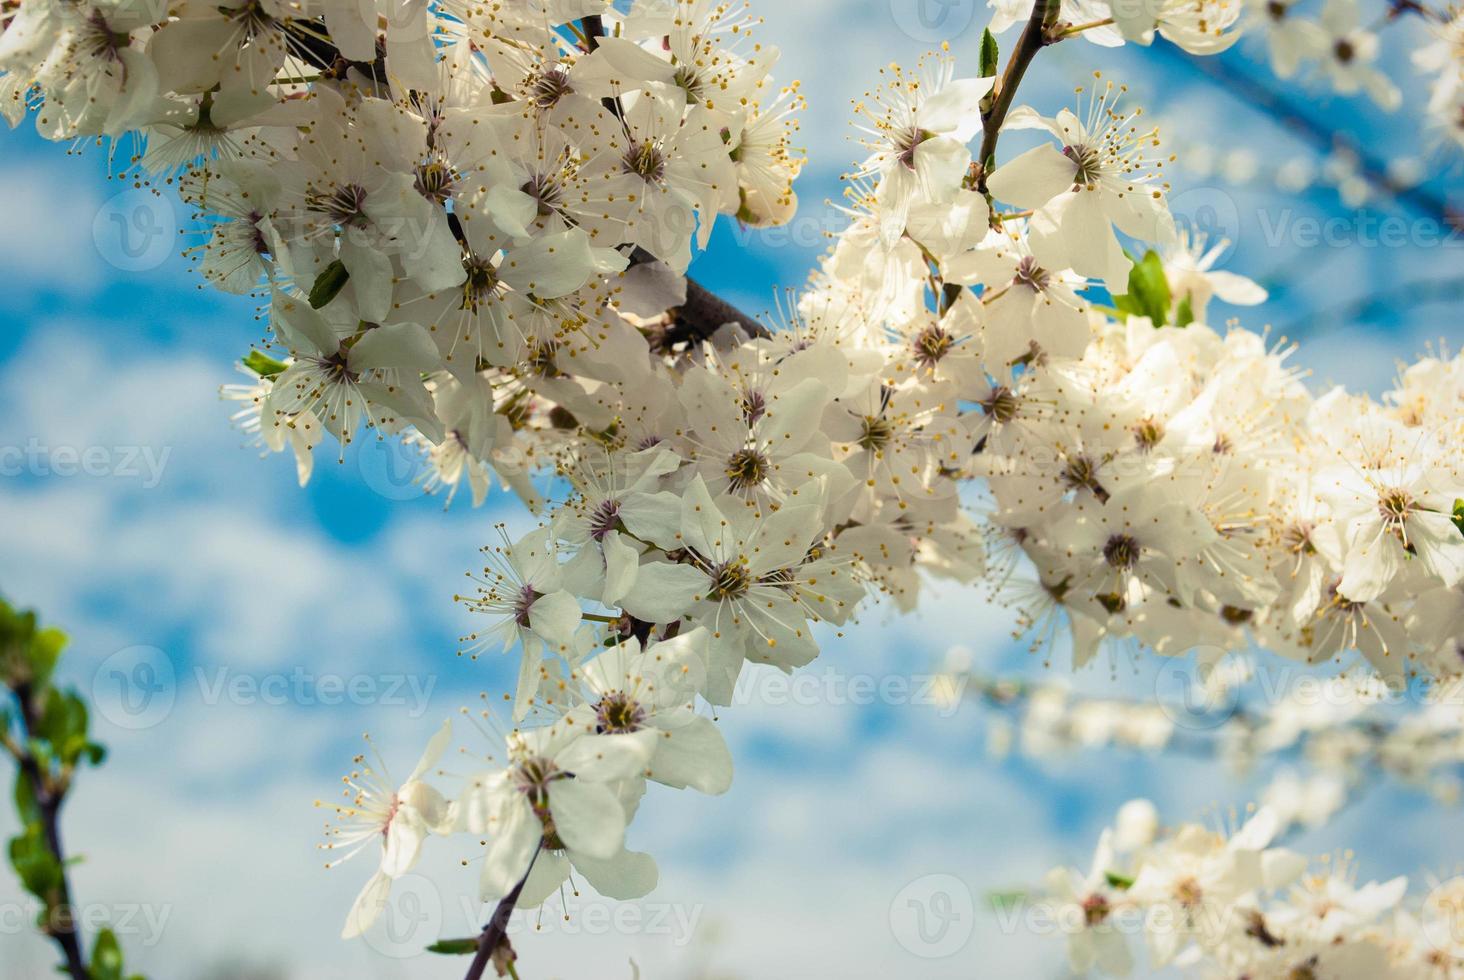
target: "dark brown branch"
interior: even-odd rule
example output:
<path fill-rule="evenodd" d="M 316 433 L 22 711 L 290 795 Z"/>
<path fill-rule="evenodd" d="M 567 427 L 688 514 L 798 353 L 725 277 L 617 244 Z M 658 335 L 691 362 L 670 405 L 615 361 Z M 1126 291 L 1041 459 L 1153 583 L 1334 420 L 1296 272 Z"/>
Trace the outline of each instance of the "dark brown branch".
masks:
<path fill-rule="evenodd" d="M 582 19 L 582 29 L 586 39 L 587 50 L 593 52 L 599 45 L 599 39 L 604 36 L 603 17 L 599 15 L 592 15 Z"/>
<path fill-rule="evenodd" d="M 59 946 L 65 960 L 67 973 L 74 980 L 90 980 L 76 925 L 66 870 L 66 861 L 59 825 L 60 811 L 66 788 L 66 783 L 53 780 L 29 748 L 21 748 L 16 754 L 17 761 L 31 787 L 47 844 L 59 868 L 59 883 L 52 895 L 47 896 L 45 932 Z M 40 711 L 34 690 L 26 683 L 14 688 L 26 737 L 20 745 L 27 745 L 29 736 L 40 729 Z"/>
<path fill-rule="evenodd" d="M 481 980 L 489 963 L 501 947 L 507 947 L 506 953 L 511 959 L 515 955 L 507 937 L 507 929 L 512 912 L 524 888 L 540 853 L 537 849 L 523 877 L 509 894 L 500 901 L 478 939 L 478 947 L 464 980 Z"/>
<path fill-rule="evenodd" d="M 681 307 L 671 310 L 673 321 L 664 338 L 664 346 L 671 347 L 676 345 L 710 340 L 722 326 L 736 323 L 749 337 L 768 337 L 772 333 L 755 318 L 744 313 L 688 276 L 686 280 L 686 300 Z M 636 247 L 631 256 L 631 265 L 638 265 L 659 261 L 655 256 L 643 248 Z"/>
<path fill-rule="evenodd" d="M 330 38 L 323 22 L 309 21 L 309 29 L 297 26 L 294 21 L 290 21 L 286 29 L 293 49 L 310 65 L 320 68 L 327 77 L 343 79 L 349 69 L 354 68 L 380 85 L 387 85 L 384 38 L 378 36 L 375 61 L 370 62 L 355 61 L 344 58 L 339 49 Z"/>
<path fill-rule="evenodd" d="M 1010 109 L 1018 88 L 1030 63 L 1041 48 L 1060 39 L 1054 32 L 1060 7 L 1059 0 L 1036 0 L 1032 13 L 993 90 L 989 107 L 982 112 L 983 137 L 977 160 L 977 189 L 986 194 L 986 178 L 995 166 L 995 152 L 1001 128 Z"/>

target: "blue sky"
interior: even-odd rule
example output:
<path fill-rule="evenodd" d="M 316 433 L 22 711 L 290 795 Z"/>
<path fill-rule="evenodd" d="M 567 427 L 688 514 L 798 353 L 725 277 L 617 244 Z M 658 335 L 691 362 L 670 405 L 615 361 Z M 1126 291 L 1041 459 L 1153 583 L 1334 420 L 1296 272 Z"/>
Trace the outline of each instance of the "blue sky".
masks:
<path fill-rule="evenodd" d="M 479 511 L 421 498 L 402 483 L 391 446 L 367 442 L 341 465 L 322 454 L 311 486 L 300 491 L 287 460 L 259 460 L 230 426 L 217 386 L 236 380 L 230 363 L 263 334 L 251 302 L 202 289 L 171 241 L 187 213 L 171 199 L 107 180 L 105 153 L 45 144 L 26 129 L 0 136 L 0 276 L 0 444 L 50 462 L 0 480 L 0 591 L 73 632 L 68 676 L 98 701 L 97 730 L 114 754 L 104 771 L 84 778 L 66 822 L 67 839 L 90 859 L 73 872 L 82 900 L 135 926 L 124 939 L 138 966 L 163 976 L 275 966 L 291 977 L 454 977 L 462 965 L 411 954 L 432 937 L 472 932 L 470 849 L 442 846 L 405 891 L 402 931 L 348 946 L 334 938 L 366 864 L 321 871 L 317 798 L 329 798 L 368 728 L 400 775 L 445 715 L 509 684 L 509 661 L 458 659 L 456 637 L 474 626 L 450 599 L 497 520 L 524 520 L 507 497 Z M 934 875 L 951 875 L 973 897 L 1034 883 L 1057 861 L 1083 862 L 1101 826 L 1127 797 L 1150 794 L 1173 821 L 1245 804 L 1257 785 L 1192 761 L 1099 754 L 1044 761 L 987 758 L 981 710 L 940 711 L 917 704 L 854 704 L 816 684 L 789 698 L 769 681 L 722 717 L 739 769 L 732 793 L 716 799 L 653 790 L 631 837 L 660 860 L 664 885 L 629 914 L 587 898 L 568 927 L 553 913 L 519 944 L 530 976 L 629 975 L 632 956 L 650 978 L 693 976 L 708 963 L 725 975 L 971 976 L 1060 974 L 1061 941 L 1002 933 L 978 912 L 973 939 L 944 959 L 912 958 L 891 926 L 891 907 Z M 1461 250 L 1420 236 L 1415 215 L 1392 205 L 1349 210 L 1329 187 L 1286 195 L 1267 177 L 1310 149 L 1171 58 L 1069 42 L 1043 52 L 1022 95 L 1050 115 L 1094 66 L 1125 82 L 1171 136 L 1175 208 L 1223 227 L 1237 243 L 1224 267 L 1261 279 L 1290 278 L 1270 305 L 1220 314 L 1297 339 L 1314 382 L 1381 392 L 1403 359 L 1442 337 L 1458 348 L 1461 302 L 1390 307 L 1361 319 L 1337 311 L 1410 282 L 1459 278 Z M 861 151 L 848 140 L 847 108 L 887 61 L 910 62 L 939 39 L 973 54 L 986 13 L 968 0 L 950 3 L 945 22 L 923 27 L 914 0 L 810 0 L 758 5 L 768 40 L 784 47 L 779 79 L 800 78 L 812 107 L 803 126 L 811 161 L 799 188 L 803 206 L 792 231 L 744 233 L 721 227 L 692 272 L 749 311 L 766 310 L 779 287 L 799 285 L 837 223 L 824 203 Z M 944 588 L 914 617 L 875 607 L 856 634 L 829 641 L 811 675 L 918 681 L 958 642 L 990 669 L 1041 669 L 1009 636 L 1010 616 L 978 595 Z M 1389 784 L 1298 845 L 1312 853 L 1357 844 L 1367 877 L 1449 870 L 1460 857 L 1424 796 Z M 1415 131 L 1423 89 L 1403 59 L 1421 35 L 1408 23 L 1389 39 L 1407 100 L 1396 116 L 1297 85 L 1290 98 L 1369 145 L 1404 156 L 1424 153 Z M 1153 665 L 1123 663 L 1076 678 L 1078 687 L 1113 694 L 1153 690 Z M 0 922 L 0 952 L 26 976 L 40 975 L 50 950 Z M 1332 220 L 1346 246 L 1307 246 L 1307 220 Z M 1403 247 L 1368 244 L 1380 218 L 1415 232 Z M 1247 41 L 1225 63 L 1271 80 Z M 66 452 L 90 450 L 94 474 L 64 475 Z M 1220 166 L 1186 166 L 1203 144 L 1219 151 Z M 1460 189 L 1458 167 L 1434 178 L 1435 189 Z M 120 685 L 144 678 L 155 701 Z M 1224 169 L 1261 175 L 1238 183 L 1218 176 Z M 10 880 L 0 880 L 0 904 L 15 901 Z"/>

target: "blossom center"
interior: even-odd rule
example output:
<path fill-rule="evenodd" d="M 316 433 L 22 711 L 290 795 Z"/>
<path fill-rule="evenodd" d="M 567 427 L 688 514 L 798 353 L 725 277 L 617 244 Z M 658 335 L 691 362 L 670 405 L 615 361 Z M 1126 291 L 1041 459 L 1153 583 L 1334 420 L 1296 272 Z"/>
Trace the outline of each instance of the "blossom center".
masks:
<path fill-rule="evenodd" d="M 1152 451 L 1164 437 L 1165 431 L 1164 426 L 1157 420 L 1151 417 L 1147 417 L 1134 424 L 1132 431 L 1139 451 L 1145 453 Z"/>
<path fill-rule="evenodd" d="M 862 422 L 862 430 L 857 442 L 860 447 L 869 451 L 879 451 L 890 443 L 894 434 L 894 426 L 882 416 L 865 416 Z"/>
<path fill-rule="evenodd" d="M 537 109 L 546 110 L 552 108 L 564 97 L 573 91 L 568 73 L 560 65 L 553 65 L 545 68 L 536 74 L 528 84 L 528 99 Z"/>
<path fill-rule="evenodd" d="M 1394 525 L 1401 525 L 1407 518 L 1413 509 L 1414 501 L 1412 495 L 1405 490 L 1398 488 L 1386 490 L 1379 498 L 1379 511 L 1387 523 Z"/>
<path fill-rule="evenodd" d="M 761 392 L 754 390 L 748 390 L 741 396 L 741 407 L 745 421 L 751 426 L 761 419 L 766 414 L 766 400 Z"/>
<path fill-rule="evenodd" d="M 985 414 L 992 418 L 995 422 L 1003 424 L 1011 422 L 1017 416 L 1020 405 L 1019 399 L 1011 389 L 1004 386 L 996 386 L 987 397 L 979 403 Z"/>
<path fill-rule="evenodd" d="M 530 615 L 531 606 L 543 595 L 526 583 L 521 589 L 513 607 L 513 617 L 518 626 L 527 629 L 531 628 Z"/>
<path fill-rule="evenodd" d="M 1031 256 L 1025 256 L 1020 260 L 1014 275 L 1014 282 L 1027 287 L 1035 291 L 1045 291 L 1050 281 L 1050 273 L 1036 264 L 1036 259 Z"/>
<path fill-rule="evenodd" d="M 314 191 L 307 194 L 307 206 L 310 210 L 323 214 L 336 224 L 347 227 L 363 227 L 369 223 L 363 208 L 368 193 L 365 188 L 358 184 L 346 184 L 334 188 L 328 192 Z"/>
<path fill-rule="evenodd" d="M 640 730 L 646 718 L 646 712 L 640 704 L 624 692 L 617 691 L 605 695 L 596 707 L 597 731 L 601 734 L 627 734 Z"/>
<path fill-rule="evenodd" d="M 622 161 L 625 171 L 639 176 L 648 183 L 658 184 L 665 180 L 667 168 L 667 160 L 662 150 L 653 142 L 646 142 L 633 145 L 625 154 Z"/>
<path fill-rule="evenodd" d="M 1178 902 L 1185 907 L 1192 908 L 1197 906 L 1201 903 L 1203 896 L 1202 887 L 1194 877 L 1187 877 L 1178 882 L 1175 887 L 1175 896 Z"/>
<path fill-rule="evenodd" d="M 558 212 L 561 199 L 562 190 L 558 182 L 548 175 L 537 174 L 521 187 L 522 192 L 537 202 L 538 215 L 545 218 Z"/>
<path fill-rule="evenodd" d="M 496 296 L 499 290 L 499 281 L 496 270 L 489 259 L 471 255 L 464 263 L 466 275 L 462 288 L 463 296 L 462 308 L 471 311 L 476 312 L 482 303 Z"/>
<path fill-rule="evenodd" d="M 620 503 L 613 499 L 606 499 L 599 504 L 592 513 L 589 520 L 590 534 L 594 540 L 603 542 L 608 533 L 617 527 L 619 520 Z"/>
<path fill-rule="evenodd" d="M 1070 488 L 1087 490 L 1092 493 L 1102 502 L 1106 502 L 1109 495 L 1098 481 L 1098 464 L 1088 455 L 1077 455 L 1068 460 L 1061 477 Z"/>
<path fill-rule="evenodd" d="M 747 594 L 752 584 L 752 577 L 746 566 L 739 561 L 725 562 L 713 569 L 711 587 L 707 596 L 715 601 L 738 598 Z"/>
<path fill-rule="evenodd" d="M 1082 903 L 1085 924 L 1090 928 L 1103 923 L 1108 917 L 1112 908 L 1109 902 L 1103 895 L 1095 893 L 1087 897 Z"/>
<path fill-rule="evenodd" d="M 915 338 L 914 345 L 915 357 L 927 370 L 932 368 L 954 348 L 955 342 L 951 335 L 937 325 L 928 326 Z"/>
<path fill-rule="evenodd" d="M 1140 544 L 1132 537 L 1128 535 L 1118 534 L 1110 537 L 1103 548 L 1103 555 L 1107 563 L 1116 569 L 1123 570 L 1131 569 L 1138 561 L 1141 550 Z"/>
<path fill-rule="evenodd" d="M 415 188 L 422 196 L 440 205 L 444 203 L 451 197 L 455 182 L 455 176 L 451 167 L 445 161 L 434 159 L 418 165 L 415 172 Z"/>
<path fill-rule="evenodd" d="M 725 473 L 729 481 L 730 487 L 733 491 L 741 491 L 755 487 L 763 483 L 767 476 L 769 467 L 767 458 L 755 448 L 745 448 L 735 452 L 728 458 L 725 468 Z"/>
<path fill-rule="evenodd" d="M 1101 175 L 1101 156 L 1097 149 L 1087 146 L 1069 145 L 1064 147 L 1062 152 L 1075 164 L 1076 170 L 1073 183 L 1083 185 L 1093 185 Z"/>

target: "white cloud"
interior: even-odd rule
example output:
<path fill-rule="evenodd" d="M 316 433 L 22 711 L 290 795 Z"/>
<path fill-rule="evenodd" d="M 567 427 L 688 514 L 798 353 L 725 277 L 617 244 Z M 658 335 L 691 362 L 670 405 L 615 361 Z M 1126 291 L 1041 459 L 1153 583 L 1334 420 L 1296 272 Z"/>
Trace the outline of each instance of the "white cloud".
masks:
<path fill-rule="evenodd" d="M 101 201 L 83 181 L 52 164 L 24 162 L 0 168 L 0 214 L 5 214 L 5 234 L 0 236 L 0 268 L 11 283 L 25 282 L 28 288 L 59 287 L 72 290 L 95 289 L 104 268 L 91 235 Z"/>

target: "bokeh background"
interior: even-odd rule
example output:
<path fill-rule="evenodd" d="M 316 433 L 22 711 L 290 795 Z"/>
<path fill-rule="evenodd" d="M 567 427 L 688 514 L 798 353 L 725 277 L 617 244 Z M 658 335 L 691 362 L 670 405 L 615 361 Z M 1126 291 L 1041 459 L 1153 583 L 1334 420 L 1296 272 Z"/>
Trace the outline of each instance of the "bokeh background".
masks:
<path fill-rule="evenodd" d="M 439 841 L 366 941 L 337 940 L 346 909 L 370 870 L 366 859 L 323 871 L 317 799 L 331 799 L 368 729 L 399 778 L 446 715 L 511 686 L 511 658 L 459 659 L 457 637 L 475 624 L 451 599 L 497 521 L 524 522 L 522 508 L 501 494 L 480 511 L 421 496 L 411 461 L 392 445 L 365 440 L 339 464 L 322 452 L 313 483 L 300 491 L 287 458 L 259 460 L 232 428 L 217 389 L 264 329 L 251 302 L 202 289 L 178 251 L 185 210 L 109 176 L 108 150 L 46 145 L 27 128 L 0 136 L 0 438 L 11 462 L 0 480 L 0 592 L 72 632 L 65 678 L 95 698 L 97 736 L 112 749 L 107 766 L 82 778 L 64 817 L 75 891 L 86 912 L 111 920 L 134 968 L 159 978 L 460 977 L 464 963 L 421 952 L 435 938 L 472 935 L 481 919 L 469 842 Z M 719 799 L 652 789 L 629 842 L 658 856 L 663 884 L 642 903 L 608 904 L 587 893 L 514 923 L 525 977 L 881 977 L 1063 976 L 1062 938 L 1001 924 L 988 896 L 1034 886 L 1054 863 L 1084 865 L 1099 831 L 1126 798 L 1149 795 L 1168 819 L 1224 820 L 1265 785 L 1199 759 L 1103 752 L 1034 759 L 990 752 L 986 709 L 922 697 L 950 646 L 963 645 L 985 671 L 1043 672 L 1012 631 L 1012 616 L 976 591 L 935 588 L 917 616 L 876 607 L 792 687 L 758 674 L 722 721 L 738 766 L 734 790 Z M 1051 115 L 1095 67 L 1124 82 L 1162 125 L 1175 154 L 1173 206 L 1190 223 L 1234 242 L 1222 265 L 1272 288 L 1265 307 L 1211 311 L 1298 341 L 1313 384 L 1379 393 L 1429 343 L 1464 341 L 1464 246 L 1407 204 L 1360 196 L 1346 168 L 1169 49 L 1104 49 L 1073 40 L 1042 52 L 1021 97 Z M 860 158 L 847 113 L 883 65 L 949 42 L 971 74 L 987 8 L 973 0 L 758 0 L 764 40 L 782 46 L 779 81 L 801 79 L 810 105 L 802 130 L 810 158 L 793 227 L 756 233 L 722 226 L 692 272 L 748 310 L 761 311 L 803 280 L 836 229 L 840 173 Z M 1221 57 L 1226 70 L 1260 80 L 1393 165 L 1395 174 L 1431 173 L 1430 192 L 1460 190 L 1459 169 L 1419 135 L 1424 86 L 1407 57 L 1426 37 L 1419 23 L 1386 28 L 1387 66 L 1406 94 L 1394 115 L 1299 79 L 1280 88 L 1251 39 Z M 1294 846 L 1313 854 L 1356 846 L 1362 878 L 1451 872 L 1460 857 L 1456 815 L 1418 791 L 1387 782 Z M 0 875 L 0 975 L 48 976 L 53 952 L 28 930 L 27 903 L 9 875 Z M 1145 696 L 1174 683 L 1149 662 L 1118 654 L 1071 680 L 1082 691 Z M 850 680 L 897 693 L 873 699 L 850 694 Z M 90 453 L 89 473 L 66 474 L 71 453 Z M 484 751 L 488 743 L 463 726 L 461 744 Z M 14 832 L 12 813 L 0 808 L 0 834 Z M 445 764 L 460 776 L 474 768 L 465 757 Z"/>

